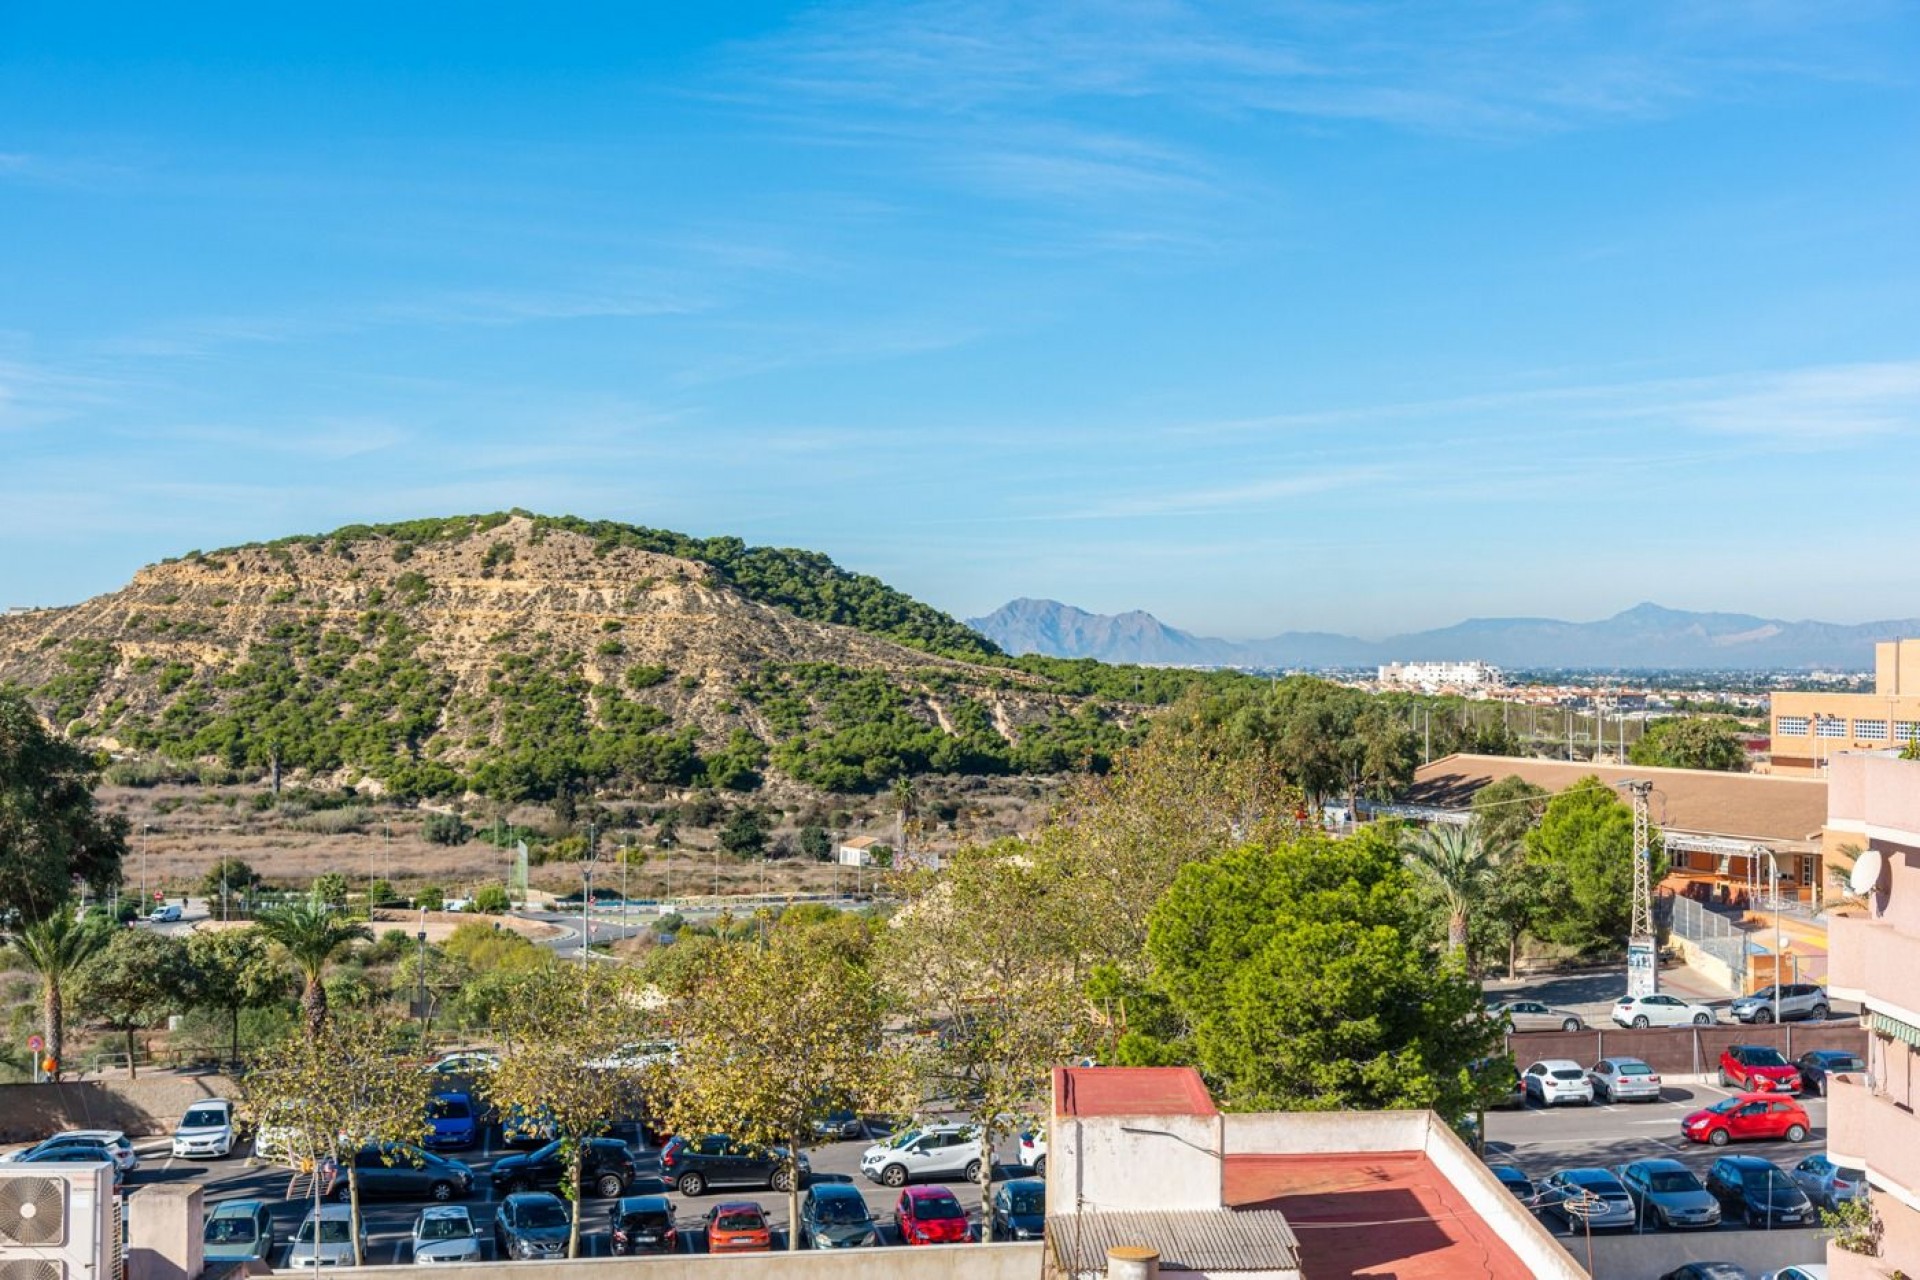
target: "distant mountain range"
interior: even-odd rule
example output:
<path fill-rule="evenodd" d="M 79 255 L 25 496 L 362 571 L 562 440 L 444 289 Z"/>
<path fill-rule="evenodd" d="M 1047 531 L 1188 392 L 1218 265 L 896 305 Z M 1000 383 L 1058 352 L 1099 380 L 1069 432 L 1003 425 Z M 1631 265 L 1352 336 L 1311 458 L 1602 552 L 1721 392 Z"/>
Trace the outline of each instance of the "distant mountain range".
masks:
<path fill-rule="evenodd" d="M 1920 635 L 1920 619 L 1889 620 L 1852 625 L 1769 619 L 1749 615 L 1684 611 L 1644 603 L 1600 621 L 1579 623 L 1540 618 L 1474 618 L 1448 627 L 1394 636 L 1377 642 L 1331 633 L 1294 631 L 1242 643 L 1199 636 L 1168 626 L 1145 611 L 1097 615 L 1055 601 L 1022 598 L 967 624 L 1008 652 L 1136 663 L 1291 668 L 1377 665 L 1384 662 L 1479 659 L 1510 668 L 1871 669 L 1875 641 Z"/>

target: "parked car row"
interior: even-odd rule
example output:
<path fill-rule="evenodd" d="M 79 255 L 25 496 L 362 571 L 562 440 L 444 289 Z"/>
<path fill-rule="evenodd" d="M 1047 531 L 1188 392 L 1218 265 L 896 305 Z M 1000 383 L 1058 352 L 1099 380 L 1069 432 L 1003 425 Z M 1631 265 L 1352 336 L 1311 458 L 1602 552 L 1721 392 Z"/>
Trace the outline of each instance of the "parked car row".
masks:
<path fill-rule="evenodd" d="M 1492 1171 L 1516 1197 L 1571 1232 L 1614 1230 L 1706 1230 L 1730 1221 L 1768 1228 L 1813 1225 L 1822 1209 L 1830 1210 L 1866 1194 L 1862 1172 L 1835 1164 L 1824 1155 L 1808 1156 L 1787 1172 L 1762 1157 L 1724 1154 L 1716 1159 L 1703 1179 L 1676 1159 L 1658 1158 L 1636 1161 L 1613 1168 L 1585 1167 L 1556 1171 L 1536 1185 L 1522 1170 L 1509 1165 L 1495 1165 Z"/>
<path fill-rule="evenodd" d="M 1636 1058 L 1614 1057 L 1600 1060 L 1589 1069 L 1570 1059 L 1547 1059 L 1530 1064 L 1520 1077 L 1523 1101 L 1536 1101 L 1544 1107 L 1571 1101 L 1589 1105 L 1595 1102 L 1658 1101 L 1662 1092 L 1661 1078 L 1648 1063 Z"/>
<path fill-rule="evenodd" d="M 1831 1002 L 1824 987 L 1806 983 L 1787 983 L 1776 988 L 1770 986 L 1731 1001 L 1728 1016 L 1740 1023 L 1771 1023 L 1777 1020 L 1826 1020 L 1831 1014 Z M 1633 1029 L 1716 1024 L 1720 1019 L 1712 1006 L 1663 993 L 1638 996 L 1622 995 L 1609 1010 L 1609 1018 L 1620 1027 Z M 1505 1022 L 1513 1032 L 1578 1031 L 1588 1028 L 1584 1016 L 1573 1010 L 1554 1007 L 1535 1000 L 1515 1000 L 1490 1007 L 1489 1015 Z"/>

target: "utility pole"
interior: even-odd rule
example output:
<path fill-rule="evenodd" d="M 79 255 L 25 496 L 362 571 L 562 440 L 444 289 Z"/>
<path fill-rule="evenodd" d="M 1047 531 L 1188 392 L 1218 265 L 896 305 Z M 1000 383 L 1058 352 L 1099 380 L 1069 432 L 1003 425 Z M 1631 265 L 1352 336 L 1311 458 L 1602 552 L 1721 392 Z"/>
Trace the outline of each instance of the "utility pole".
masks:
<path fill-rule="evenodd" d="M 587 854 L 583 869 L 584 891 L 582 906 L 583 928 L 580 956 L 583 965 L 590 961 L 593 892 L 592 885 L 594 864 L 596 853 L 597 827 L 590 822 L 587 835 Z"/>
<path fill-rule="evenodd" d="M 1635 996 L 1653 994 L 1658 991 L 1658 955 L 1652 908 L 1650 837 L 1648 806 L 1653 783 L 1645 780 L 1625 780 L 1618 784 L 1628 791 L 1632 799 L 1634 872 L 1628 946 L 1627 992 Z"/>

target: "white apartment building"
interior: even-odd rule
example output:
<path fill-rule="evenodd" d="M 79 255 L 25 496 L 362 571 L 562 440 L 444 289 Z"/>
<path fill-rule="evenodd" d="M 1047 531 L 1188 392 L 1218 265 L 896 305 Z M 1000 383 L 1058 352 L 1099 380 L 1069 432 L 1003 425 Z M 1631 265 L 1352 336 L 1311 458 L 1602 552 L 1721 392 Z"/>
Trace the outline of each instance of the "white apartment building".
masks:
<path fill-rule="evenodd" d="M 1504 676 L 1500 669 L 1481 660 L 1394 663 L 1378 667 L 1378 681 L 1384 687 L 1416 689 L 1428 692 L 1450 689 L 1494 690 L 1504 686 Z"/>

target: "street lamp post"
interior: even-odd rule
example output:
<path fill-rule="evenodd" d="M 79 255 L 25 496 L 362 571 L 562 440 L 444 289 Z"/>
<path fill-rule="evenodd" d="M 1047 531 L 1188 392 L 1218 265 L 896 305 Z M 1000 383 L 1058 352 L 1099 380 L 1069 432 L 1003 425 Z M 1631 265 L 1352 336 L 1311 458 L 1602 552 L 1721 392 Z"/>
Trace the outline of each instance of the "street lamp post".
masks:
<path fill-rule="evenodd" d="M 425 976 L 427 932 L 426 927 L 426 910 L 423 906 L 421 910 L 420 927 L 416 934 L 418 945 L 418 958 L 416 988 L 416 1014 L 424 1021 L 426 1011 Z"/>
<path fill-rule="evenodd" d="M 1777 1028 L 1780 1024 L 1780 1002 L 1782 977 L 1781 952 L 1781 931 L 1780 924 L 1781 904 L 1779 890 L 1778 853 L 1770 848 L 1766 851 L 1769 859 L 1772 903 L 1771 904 L 1774 926 L 1773 971 L 1773 1023 Z"/>

